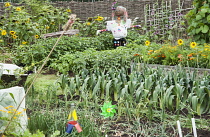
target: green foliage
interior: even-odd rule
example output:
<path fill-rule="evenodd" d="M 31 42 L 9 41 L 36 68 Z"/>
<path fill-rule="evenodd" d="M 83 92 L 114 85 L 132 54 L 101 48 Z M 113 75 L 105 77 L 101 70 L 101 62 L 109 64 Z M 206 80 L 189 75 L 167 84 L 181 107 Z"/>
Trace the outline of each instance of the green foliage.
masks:
<path fill-rule="evenodd" d="M 28 125 L 28 129 L 29 129 L 31 133 L 36 133 L 37 130 L 42 132 L 43 133 L 47 136 L 49 136 L 54 137 L 56 132 L 59 131 L 60 131 L 59 137 L 60 136 L 67 136 L 65 137 L 72 136 L 76 136 L 80 137 L 89 136 L 99 137 L 103 134 L 101 133 L 96 128 L 96 126 L 92 118 L 92 116 L 86 114 L 88 114 L 88 111 L 80 112 L 77 111 L 79 118 L 78 122 L 83 126 L 81 126 L 83 131 L 81 133 L 77 133 L 77 131 L 73 130 L 73 132 L 71 134 L 67 134 L 66 132 L 66 128 L 68 113 L 69 115 L 68 109 L 59 109 L 47 110 L 43 112 L 41 110 L 43 109 L 39 108 L 35 108 L 32 114 L 30 114 L 30 119 Z"/>
<path fill-rule="evenodd" d="M 68 93 L 73 97 L 75 95 L 80 95 L 81 99 L 86 102 L 90 99 L 94 99 L 96 101 L 95 97 L 101 97 L 98 99 L 103 99 L 107 100 L 118 101 L 119 105 L 121 101 L 127 101 L 131 99 L 134 106 L 139 103 L 145 103 L 147 107 L 151 106 L 151 108 L 157 109 L 170 110 L 178 113 L 186 106 L 190 106 L 193 111 L 192 113 L 196 113 L 200 115 L 203 113 L 209 113 L 210 107 L 208 101 L 210 88 L 208 84 L 209 84 L 210 80 L 208 75 L 205 75 L 200 79 L 197 78 L 197 72 L 187 73 L 185 69 L 178 67 L 176 69 L 169 71 L 161 69 L 163 68 L 154 69 L 150 69 L 146 67 L 136 66 L 131 73 L 128 73 L 126 69 L 109 69 L 108 71 L 92 70 L 94 71 L 83 70 L 77 75 L 73 78 L 63 77 L 59 85 L 66 85 L 65 88 Z M 139 67 L 143 70 L 140 72 L 134 69 Z"/>
<path fill-rule="evenodd" d="M 188 22 L 189 27 L 188 28 L 189 35 L 193 37 L 194 41 L 195 41 L 202 44 L 205 43 L 209 43 L 210 41 L 210 27 L 209 29 L 210 23 L 210 10 L 209 5 L 210 7 L 210 1 L 208 0 L 194 0 L 193 2 L 194 8 L 187 13 L 185 17 Z"/>
<path fill-rule="evenodd" d="M 115 119 L 122 120 L 131 121 L 133 126 L 132 131 L 126 131 L 129 132 L 137 132 L 141 124 L 142 127 L 146 123 L 135 125 L 133 119 L 143 119 L 144 121 L 153 120 L 152 125 L 154 129 L 154 124 L 161 122 L 161 134 L 166 134 L 163 124 L 170 126 L 175 126 L 177 122 L 173 119 L 182 119 L 186 124 L 181 126 L 189 126 L 191 122 L 190 118 L 197 114 L 201 115 L 205 113 L 209 113 L 210 108 L 209 103 L 210 80 L 208 75 L 206 74 L 198 76 L 196 71 L 189 72 L 189 70 L 177 67 L 177 68 L 170 70 L 164 70 L 163 68 L 151 69 L 146 66 L 134 66 L 131 72 L 126 69 L 110 69 L 107 71 L 102 71 L 98 69 L 89 72 L 87 69 L 81 70 L 78 74 L 73 77 L 69 77 L 66 75 L 61 75 L 57 82 L 46 91 L 40 90 L 40 94 L 38 94 L 32 100 L 30 95 L 27 99 L 30 119 L 28 127 L 32 134 L 38 130 L 42 131 L 46 135 L 52 135 L 56 130 L 60 131 L 60 136 L 103 136 L 101 132 L 109 133 L 110 126 L 116 123 Z M 82 126 L 83 131 L 78 134 L 75 130 L 70 134 L 65 134 L 65 126 L 69 110 L 69 104 L 75 103 L 77 107 L 77 113 L 79 118 L 79 122 Z M 116 114 L 112 120 L 103 118 L 100 114 L 101 112 L 100 107 L 102 107 L 104 102 L 112 100 L 116 107 Z M 184 109 L 189 119 L 179 113 Z M 58 89 L 63 89 L 64 93 L 58 96 Z M 203 122 L 201 127 L 208 127 L 208 120 L 207 123 Z M 154 134 L 148 130 L 144 130 L 145 134 Z M 123 125 L 132 126 L 123 121 Z"/>
<path fill-rule="evenodd" d="M 89 17 L 85 22 L 81 22 L 79 19 L 77 20 L 76 21 L 73 25 L 73 28 L 78 29 L 79 29 L 80 33 L 78 34 L 83 37 L 91 37 L 96 36 L 97 29 L 98 30 L 106 29 L 105 27 L 106 23 L 104 17 L 98 16 L 94 16 L 96 17 Z"/>
<path fill-rule="evenodd" d="M 61 39 L 50 57 L 50 62 L 49 60 L 48 65 L 64 55 L 68 54 L 72 54 L 76 52 L 81 52 L 89 48 L 93 48 L 97 50 L 103 50 L 112 49 L 111 43 L 112 41 L 111 39 L 107 39 L 111 37 L 111 34 L 101 34 L 104 36 L 100 37 L 85 37 L 71 36 L 73 37 L 63 36 Z M 56 42 L 58 38 L 47 38 L 49 39 L 45 39 L 41 40 L 41 39 L 34 44 L 30 45 L 23 45 L 19 46 L 17 45 L 14 49 L 13 53 L 14 57 L 13 58 L 13 62 L 18 65 L 23 64 L 30 67 L 34 67 L 34 65 L 40 65 L 45 58 L 49 53 L 49 52 Z"/>
<path fill-rule="evenodd" d="M 184 9 L 182 9 L 182 5 L 181 0 L 176 0 L 177 3 L 176 3 L 178 7 L 175 10 L 173 9 L 172 8 L 173 5 L 162 0 L 153 4 L 152 6 L 148 4 L 145 5 L 145 20 L 146 20 L 145 24 L 142 29 L 145 31 L 145 35 L 147 35 L 150 39 L 159 43 L 161 43 L 166 40 L 169 40 L 174 43 L 175 42 L 177 38 L 182 38 L 186 37 L 186 31 L 185 19 L 184 21 L 182 11 L 183 13 Z"/>
<path fill-rule="evenodd" d="M 39 130 L 35 133 L 34 134 L 30 133 L 31 132 L 27 129 L 22 136 L 23 137 L 30 137 L 28 136 L 33 137 L 45 137 L 45 135 L 41 132 Z"/>
<path fill-rule="evenodd" d="M 210 62 L 209 64 L 210 59 L 210 55 L 209 57 L 210 52 L 210 48 L 209 44 L 205 44 L 196 46 L 194 48 L 190 47 L 189 41 L 188 43 L 187 41 L 182 45 L 172 45 L 168 43 L 160 44 L 152 43 L 148 46 L 141 46 L 137 44 L 134 42 L 127 45 L 130 48 L 136 47 L 141 49 L 139 53 L 137 51 L 137 54 L 136 59 L 140 59 L 144 62 L 152 64 L 172 65 L 176 65 L 180 64 L 185 67 L 191 67 L 210 68 Z M 138 42 L 137 39 L 136 42 Z"/>
<path fill-rule="evenodd" d="M 77 52 L 73 54 L 67 54 L 62 56 L 57 60 L 53 62 L 50 66 L 51 67 L 60 72 L 65 73 L 69 71 L 73 71 L 75 73 L 79 72 L 82 69 L 87 69 L 92 70 L 98 68 L 107 70 L 112 67 L 121 68 L 122 66 L 126 68 L 129 68 L 133 58 L 134 54 L 135 54 L 138 52 L 136 48 L 136 50 L 133 50 L 129 48 L 124 47 L 120 47 L 114 50 L 97 51 L 93 49 L 88 49 L 83 52 Z"/>
<path fill-rule="evenodd" d="M 33 0 L 33 1 L 26 0 L 24 4 L 21 6 L 13 6 L 10 2 L 11 6 L 5 7 L 5 14 L 1 15 L 0 26 L 1 33 L 0 40 L 1 40 L 0 45 L 3 46 L 12 45 L 15 43 L 16 45 L 20 45 L 26 43 L 30 44 L 37 41 L 40 37 L 42 33 L 43 34 L 60 30 L 62 25 L 64 25 L 68 19 L 68 16 L 69 12 L 64 9 L 54 7 L 48 3 L 47 5 L 46 2 L 42 1 Z"/>

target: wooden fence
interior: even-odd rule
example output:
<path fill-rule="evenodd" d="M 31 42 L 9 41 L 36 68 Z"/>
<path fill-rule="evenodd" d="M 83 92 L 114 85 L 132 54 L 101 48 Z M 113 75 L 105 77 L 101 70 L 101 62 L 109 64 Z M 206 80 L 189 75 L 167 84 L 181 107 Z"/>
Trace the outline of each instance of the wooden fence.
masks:
<path fill-rule="evenodd" d="M 61 1 L 51 2 L 51 4 L 57 7 L 70 8 L 74 14 L 77 14 L 77 17 L 81 19 L 81 20 L 85 20 L 89 17 L 93 17 L 99 15 L 105 17 L 111 17 L 111 6 L 113 2 L 113 0 L 96 1 L 92 2 L 81 2 L 75 1 L 71 0 L 73 1 Z M 146 19 L 144 17 L 145 13 L 144 8 L 147 4 L 151 5 L 157 2 L 158 1 L 159 3 L 163 0 L 131 0 L 133 1 L 124 0 L 118 0 L 119 5 L 126 7 L 128 12 L 129 18 L 133 19 L 137 17 L 141 20 L 142 20 Z M 180 0 L 182 4 L 182 8 L 185 9 L 192 7 L 192 1 L 194 0 Z M 176 9 L 179 6 L 177 1 L 180 1 L 178 0 L 172 0 L 171 6 L 172 4 L 172 9 Z M 4 10 L 4 2 L 1 2 L 0 0 L 0 15 L 3 14 Z M 14 5 L 19 5 L 16 3 L 11 3 Z M 168 0 L 164 0 L 165 1 L 170 1 Z"/>
<path fill-rule="evenodd" d="M 69 9 L 71 9 L 73 13 L 77 14 L 77 18 L 78 16 L 81 20 L 85 20 L 89 17 L 93 17 L 99 15 L 105 17 L 111 17 L 111 11 L 112 13 L 111 6 L 113 2 L 114 1 L 108 0 L 110 1 L 105 1 L 87 2 L 77 2 L 73 1 L 69 2 L 61 1 L 63 2 L 53 2 L 52 4 L 57 7 L 71 8 Z M 133 19 L 137 17 L 141 20 L 145 20 L 144 15 L 145 15 L 145 11 L 144 9 L 145 5 L 151 5 L 157 2 L 157 0 L 144 0 L 132 1 L 118 0 L 119 5 L 126 7 L 126 10 L 127 8 L 129 18 Z M 192 7 L 192 0 L 180 0 L 181 1 L 182 5 L 182 9 L 188 9 Z M 179 7 L 178 2 L 179 0 L 171 0 L 172 10 L 174 10 Z M 161 3 L 161 1 L 159 0 L 158 3 Z M 166 1 L 168 0 L 164 0 Z"/>

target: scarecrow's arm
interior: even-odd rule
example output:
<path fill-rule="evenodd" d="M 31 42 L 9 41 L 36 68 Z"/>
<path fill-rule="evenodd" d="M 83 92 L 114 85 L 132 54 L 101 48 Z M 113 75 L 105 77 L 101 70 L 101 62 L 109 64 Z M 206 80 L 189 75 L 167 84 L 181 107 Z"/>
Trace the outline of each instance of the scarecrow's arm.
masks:
<path fill-rule="evenodd" d="M 97 30 L 96 35 L 97 35 L 102 32 L 107 31 L 108 31 L 108 29 L 105 29 L 101 30 Z"/>
<path fill-rule="evenodd" d="M 139 27 L 140 29 L 141 25 L 134 25 L 132 26 L 131 27 L 131 28 L 138 27 Z"/>

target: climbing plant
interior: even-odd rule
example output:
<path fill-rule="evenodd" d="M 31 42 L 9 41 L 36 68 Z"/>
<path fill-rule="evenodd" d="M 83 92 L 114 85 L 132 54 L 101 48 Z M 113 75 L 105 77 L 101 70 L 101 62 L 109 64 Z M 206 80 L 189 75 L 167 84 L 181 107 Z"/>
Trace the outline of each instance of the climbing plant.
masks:
<path fill-rule="evenodd" d="M 189 27 L 188 28 L 187 30 L 189 35 L 196 41 L 200 43 L 209 43 L 210 41 L 210 6 L 210 0 L 194 0 L 193 2 L 194 8 L 187 13 L 185 17 L 188 22 Z"/>

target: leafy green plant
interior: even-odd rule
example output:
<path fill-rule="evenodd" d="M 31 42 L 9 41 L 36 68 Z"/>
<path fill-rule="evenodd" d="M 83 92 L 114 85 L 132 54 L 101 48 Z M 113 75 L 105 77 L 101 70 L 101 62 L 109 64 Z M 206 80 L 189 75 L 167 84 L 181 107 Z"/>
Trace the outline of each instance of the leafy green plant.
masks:
<path fill-rule="evenodd" d="M 63 73 L 65 73 L 69 71 L 73 71 L 75 73 L 82 69 L 90 69 L 90 70 L 98 68 L 107 70 L 111 67 L 121 68 L 121 66 L 124 66 L 125 68 L 129 68 L 134 54 L 137 53 L 137 50 L 133 50 L 125 47 L 120 47 L 115 50 L 95 51 L 97 50 L 91 49 L 86 50 L 83 52 L 77 52 L 73 54 L 67 54 L 60 57 L 59 60 L 54 61 L 54 62 L 49 66 Z"/>
<path fill-rule="evenodd" d="M 183 18 L 183 11 L 180 0 L 177 0 L 177 6 L 178 6 L 175 11 L 174 9 L 173 11 L 171 3 L 168 3 L 164 1 L 160 1 L 155 3 L 152 5 L 146 4 L 145 7 L 145 23 L 142 29 L 146 31 L 145 34 L 146 35 L 148 36 L 151 41 L 152 38 L 154 42 L 155 41 L 159 43 L 163 43 L 165 40 L 169 40 L 171 43 L 175 43 L 177 37 L 183 38 L 186 34 L 185 29 L 185 22 Z"/>
<path fill-rule="evenodd" d="M 210 2 L 209 0 L 194 0 L 193 2 L 194 8 L 187 13 L 185 17 L 188 22 L 189 27 L 188 28 L 188 34 L 193 37 L 193 39 L 197 42 L 202 44 L 205 43 L 209 43 L 210 41 L 210 30 L 209 26 L 210 20 L 210 14 L 209 16 L 210 10 L 209 8 Z"/>
<path fill-rule="evenodd" d="M 104 17 L 100 16 L 96 16 L 94 17 L 90 17 L 84 22 L 83 22 L 78 19 L 76 21 L 73 25 L 73 28 L 78 29 L 79 29 L 80 33 L 78 34 L 83 37 L 92 37 L 96 36 L 97 29 L 98 30 L 106 29 L 105 26 L 106 23 L 104 22 L 106 21 Z"/>
<path fill-rule="evenodd" d="M 71 13 L 65 10 L 66 9 L 56 8 L 54 7 L 45 1 L 40 1 L 34 0 L 32 1 L 26 0 L 24 1 L 25 3 L 21 6 L 13 6 L 11 3 L 7 2 L 4 6 L 5 14 L 1 15 L 0 25 L 0 29 L 1 33 L 0 38 L 1 42 L 0 43 L 1 46 L 5 46 L 18 45 L 18 46 L 26 44 L 31 44 L 37 41 L 41 36 L 41 35 L 49 32 L 53 32 L 58 31 L 62 28 L 60 27 L 65 24 L 68 19 L 68 14 Z"/>

